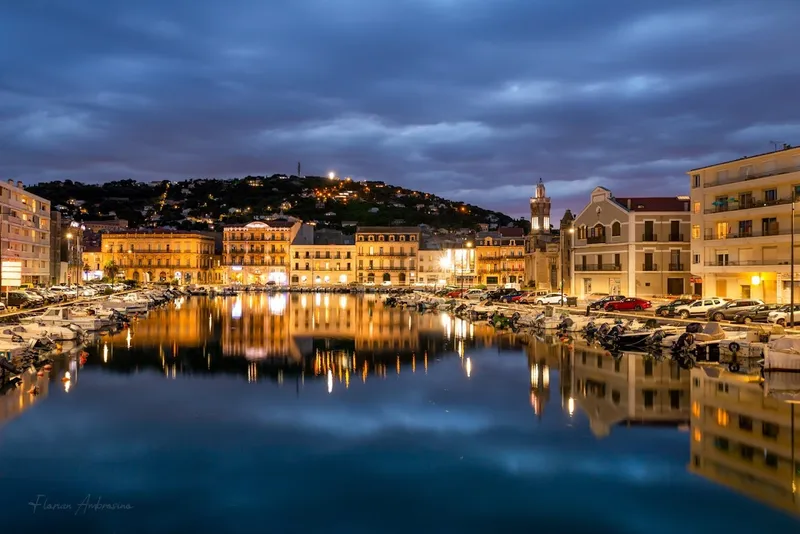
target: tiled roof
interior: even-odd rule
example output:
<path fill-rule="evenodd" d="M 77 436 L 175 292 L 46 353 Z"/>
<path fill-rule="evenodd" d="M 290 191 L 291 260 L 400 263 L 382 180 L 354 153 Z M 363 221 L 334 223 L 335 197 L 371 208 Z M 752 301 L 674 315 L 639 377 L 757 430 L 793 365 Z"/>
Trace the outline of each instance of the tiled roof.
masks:
<path fill-rule="evenodd" d="M 111 230 L 105 231 L 101 234 L 105 236 L 124 235 L 140 235 L 144 236 L 149 235 L 163 235 L 167 234 L 172 235 L 183 235 L 208 238 L 213 238 L 210 236 L 201 232 L 177 230 L 155 229 L 122 229 L 120 230 Z"/>
<path fill-rule="evenodd" d="M 633 211 L 658 212 L 689 212 L 689 201 L 680 199 L 676 197 L 614 197 L 613 200 L 624 208 Z"/>
<path fill-rule="evenodd" d="M 394 227 L 395 226 L 379 227 L 360 227 L 360 226 L 356 228 L 358 233 L 420 233 L 421 231 L 419 227 L 404 227 L 400 226 Z"/>
<path fill-rule="evenodd" d="M 517 227 L 503 227 L 498 229 L 501 236 L 506 237 L 524 237 L 524 229 Z"/>

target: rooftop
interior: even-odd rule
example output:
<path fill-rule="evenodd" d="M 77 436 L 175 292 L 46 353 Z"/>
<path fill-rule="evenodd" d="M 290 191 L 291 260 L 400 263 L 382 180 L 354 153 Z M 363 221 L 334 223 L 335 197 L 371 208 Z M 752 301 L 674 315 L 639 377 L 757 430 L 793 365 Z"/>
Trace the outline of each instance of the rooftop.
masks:
<path fill-rule="evenodd" d="M 689 173 L 735 162 L 766 156 L 783 152 L 800 150 L 800 147 L 784 144 L 783 148 L 749 156 L 743 156 L 739 158 L 721 162 L 696 168 L 690 170 Z"/>
<path fill-rule="evenodd" d="M 389 226 L 383 227 L 360 227 L 361 226 L 357 227 L 357 233 L 420 233 L 422 230 L 418 227 Z"/>

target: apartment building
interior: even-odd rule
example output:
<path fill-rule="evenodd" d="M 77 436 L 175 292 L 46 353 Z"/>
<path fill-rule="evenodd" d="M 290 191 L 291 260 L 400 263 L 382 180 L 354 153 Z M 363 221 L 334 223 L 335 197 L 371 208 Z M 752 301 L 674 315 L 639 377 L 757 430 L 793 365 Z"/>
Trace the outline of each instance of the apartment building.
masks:
<path fill-rule="evenodd" d="M 109 266 L 113 266 L 117 277 L 144 283 L 159 282 L 168 282 L 180 284 L 211 283 L 220 282 L 211 276 L 214 251 L 214 239 L 210 236 L 194 232 L 163 230 L 106 231 L 102 235 L 100 262 L 92 252 L 84 252 L 83 261 L 88 271 L 103 271 L 109 276 Z"/>
<path fill-rule="evenodd" d="M 571 286 L 576 295 L 583 298 L 593 293 L 620 294 L 647 298 L 657 296 L 685 294 L 689 288 L 690 274 L 689 266 L 691 213 L 689 197 L 616 198 L 607 188 L 597 187 L 592 191 L 590 201 L 573 221 L 572 279 Z"/>
<path fill-rule="evenodd" d="M 509 227 L 497 231 L 481 232 L 477 234 L 475 242 L 478 283 L 488 286 L 494 286 L 510 284 L 525 285 L 525 237 L 523 228 Z"/>
<path fill-rule="evenodd" d="M 51 245 L 50 238 L 51 229 L 50 224 L 51 213 L 49 201 L 26 191 L 21 182 L 8 181 L 0 183 L 0 254 L 2 261 L 7 264 L 18 264 L 21 275 L 20 284 L 48 284 L 50 280 Z M 3 279 L 7 282 L 13 282 L 7 272 Z M 8 265 L 9 272 L 13 269 Z M 14 279 L 13 284 L 18 283 Z"/>
<path fill-rule="evenodd" d="M 691 270 L 695 284 L 695 292 L 703 295 L 736 298 L 759 298 L 769 302 L 788 303 L 790 299 L 790 266 L 793 237 L 791 232 L 793 207 L 792 200 L 800 191 L 800 148 L 787 147 L 781 150 L 717 164 L 689 171 L 692 208 L 692 261 Z M 795 262 L 800 261 L 800 243 L 794 243 Z M 800 301 L 800 291 L 795 283 L 795 301 Z M 795 273 L 796 280 L 800 273 Z"/>
<path fill-rule="evenodd" d="M 357 273 L 358 283 L 393 285 L 410 285 L 416 283 L 417 269 L 416 261 L 421 235 L 420 229 L 416 227 L 358 227 L 356 233 L 356 243 L 358 259 Z"/>
<path fill-rule="evenodd" d="M 439 246 L 430 246 L 423 244 L 424 248 L 420 248 L 417 253 L 418 265 L 418 283 L 428 286 L 443 286 L 452 280 L 453 270 L 451 266 L 453 262 L 450 258 L 452 249 L 443 249 Z"/>
<path fill-rule="evenodd" d="M 290 248 L 291 260 L 291 284 L 303 286 L 320 286 L 345 285 L 356 281 L 356 249 L 354 237 L 346 235 L 340 231 L 325 229 L 315 230 L 307 225 L 303 225 L 303 229 L 297 233 Z"/>
<path fill-rule="evenodd" d="M 744 375 L 731 373 L 724 370 L 700 367 L 691 370 L 691 437 L 689 471 L 765 504 L 800 517 L 800 500 L 796 499 L 797 486 L 800 481 L 800 407 L 765 395 L 759 380 Z"/>
<path fill-rule="evenodd" d="M 302 225 L 298 219 L 286 217 L 249 222 L 245 225 L 234 225 L 225 227 L 223 231 L 223 264 L 225 268 L 225 283 L 252 284 L 271 284 L 285 285 L 289 283 L 290 265 L 290 247 Z"/>

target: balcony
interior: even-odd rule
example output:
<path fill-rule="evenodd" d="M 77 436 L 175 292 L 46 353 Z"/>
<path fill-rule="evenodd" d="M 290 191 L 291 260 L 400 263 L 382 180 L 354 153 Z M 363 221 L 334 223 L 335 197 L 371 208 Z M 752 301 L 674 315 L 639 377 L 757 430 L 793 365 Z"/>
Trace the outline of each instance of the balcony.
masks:
<path fill-rule="evenodd" d="M 703 210 L 705 214 L 714 214 L 726 212 L 740 211 L 743 210 L 791 204 L 793 199 L 789 197 L 768 201 L 751 200 L 746 202 L 731 202 L 708 209 Z"/>
<path fill-rule="evenodd" d="M 747 176 L 739 176 L 722 180 L 724 181 L 715 180 L 707 182 L 703 184 L 703 188 L 732 184 L 767 177 L 791 173 L 800 171 L 800 166 L 795 165 L 761 173 L 752 174 Z"/>
<path fill-rule="evenodd" d="M 669 233 L 668 240 L 671 242 L 684 242 L 684 234 L 675 234 L 671 233 L 670 235 Z"/>
<path fill-rule="evenodd" d="M 370 254 L 370 253 L 364 254 L 361 256 L 368 257 L 405 257 L 416 256 L 415 254 L 407 253 L 400 253 L 389 252 L 385 253 L 374 253 Z"/>
<path fill-rule="evenodd" d="M 591 245 L 592 244 L 602 244 L 607 242 L 606 237 L 605 235 L 602 235 L 598 236 L 589 236 L 586 238 L 587 244 Z"/>
<path fill-rule="evenodd" d="M 718 235 L 714 233 L 706 233 L 704 236 L 704 240 L 715 240 L 734 239 L 758 237 L 765 237 L 787 235 L 791 235 L 792 233 L 790 229 L 782 229 L 784 230 L 761 231 L 746 231 L 733 234 L 722 235 Z M 795 233 L 800 234 L 797 230 Z"/>
<path fill-rule="evenodd" d="M 585 272 L 596 271 L 621 271 L 621 265 L 609 264 L 588 264 L 584 265 L 575 265 L 575 271 Z"/>
<path fill-rule="evenodd" d="M 650 234 L 646 233 L 642 235 L 641 241 L 644 242 L 658 242 L 658 235 L 656 234 Z"/>
<path fill-rule="evenodd" d="M 651 272 L 658 271 L 658 265 L 656 264 L 648 264 L 646 263 L 642 265 L 642 271 Z"/>
<path fill-rule="evenodd" d="M 680 263 L 670 263 L 669 266 L 669 271 L 685 271 L 686 269 L 684 264 Z"/>
<path fill-rule="evenodd" d="M 790 264 L 790 260 L 786 259 L 776 259 L 774 260 L 756 260 L 734 261 L 712 261 L 703 263 L 707 267 L 736 267 L 759 266 L 765 266 L 788 265 Z"/>
<path fill-rule="evenodd" d="M 371 266 L 364 267 L 360 270 L 373 271 L 404 271 L 415 270 L 411 267 L 395 266 L 391 267 Z"/>

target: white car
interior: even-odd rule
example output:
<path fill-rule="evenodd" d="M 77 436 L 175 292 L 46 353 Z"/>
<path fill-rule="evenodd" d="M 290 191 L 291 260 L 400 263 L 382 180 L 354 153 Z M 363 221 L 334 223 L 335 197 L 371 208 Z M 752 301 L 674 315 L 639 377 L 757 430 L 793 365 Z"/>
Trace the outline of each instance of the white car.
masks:
<path fill-rule="evenodd" d="M 98 293 L 95 289 L 91 288 L 82 288 L 79 294 L 83 297 L 93 297 L 97 295 Z"/>
<path fill-rule="evenodd" d="M 691 316 L 705 316 L 708 311 L 713 308 L 725 304 L 728 300 L 718 297 L 712 297 L 710 298 L 698 299 L 687 305 L 680 306 L 676 308 L 675 313 L 679 315 L 682 319 L 687 319 Z"/>
<path fill-rule="evenodd" d="M 472 288 L 468 290 L 464 293 L 463 298 L 474 300 L 483 300 L 486 296 L 486 292 L 481 289 Z"/>
<path fill-rule="evenodd" d="M 567 300 L 567 295 L 562 293 L 548 293 L 548 294 L 541 296 L 536 297 L 535 303 L 541 305 L 555 305 L 566 304 Z"/>
<path fill-rule="evenodd" d="M 786 305 L 778 310 L 770 312 L 767 318 L 769 323 L 775 323 L 784 327 L 789 321 L 789 305 Z M 800 321 L 800 305 L 795 305 L 792 319 L 797 326 Z"/>

